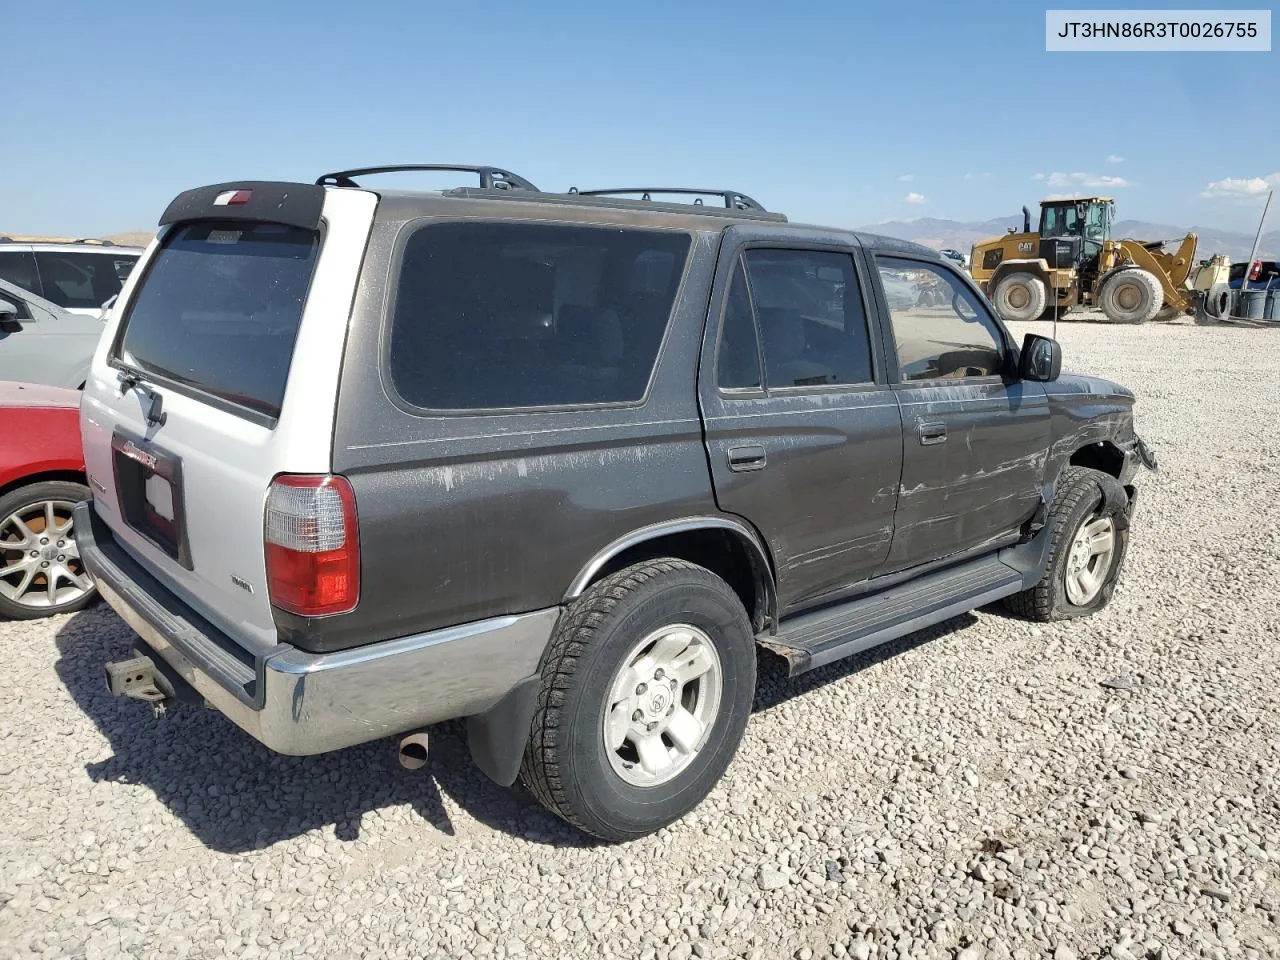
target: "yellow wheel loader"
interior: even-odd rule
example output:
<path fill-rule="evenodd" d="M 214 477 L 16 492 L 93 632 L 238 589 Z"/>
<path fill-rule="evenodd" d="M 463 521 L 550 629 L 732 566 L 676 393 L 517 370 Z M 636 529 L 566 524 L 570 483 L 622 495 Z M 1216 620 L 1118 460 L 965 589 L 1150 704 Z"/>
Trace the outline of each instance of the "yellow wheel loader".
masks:
<path fill-rule="evenodd" d="M 1194 311 L 1198 296 L 1189 282 L 1193 270 L 1197 236 L 1189 232 L 1172 255 L 1164 252 L 1163 243 L 1110 238 L 1115 201 L 1108 197 L 1090 196 L 1042 201 L 1038 231 L 1032 232 L 1030 212 L 1023 206 L 1024 230 L 974 244 L 970 264 L 971 275 L 1005 320 L 1023 321 L 1060 316 L 1074 306 L 1094 306 L 1101 309 L 1108 321 L 1116 323 L 1141 323 L 1154 319 L 1168 319 Z"/>

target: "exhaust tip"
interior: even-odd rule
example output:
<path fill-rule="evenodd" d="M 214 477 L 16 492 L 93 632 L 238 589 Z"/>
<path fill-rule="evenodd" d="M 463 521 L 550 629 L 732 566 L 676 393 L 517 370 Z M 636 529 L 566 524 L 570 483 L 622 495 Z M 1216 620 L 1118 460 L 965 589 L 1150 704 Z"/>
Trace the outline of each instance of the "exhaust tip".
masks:
<path fill-rule="evenodd" d="M 404 768 L 410 770 L 420 769 L 426 765 L 428 757 L 429 736 L 427 732 L 421 731 L 404 736 L 400 742 L 398 754 L 400 764 Z"/>

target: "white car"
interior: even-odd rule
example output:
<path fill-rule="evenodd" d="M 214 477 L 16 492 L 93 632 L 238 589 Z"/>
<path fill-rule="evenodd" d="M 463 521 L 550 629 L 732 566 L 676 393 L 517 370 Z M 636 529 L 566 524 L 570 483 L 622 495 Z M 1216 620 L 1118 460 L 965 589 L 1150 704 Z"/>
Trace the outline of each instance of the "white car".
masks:
<path fill-rule="evenodd" d="M 137 247 L 120 246 L 105 242 L 20 242 L 0 237 L 0 280 L 5 280 L 72 313 L 99 318 L 103 309 L 116 296 L 143 251 Z"/>

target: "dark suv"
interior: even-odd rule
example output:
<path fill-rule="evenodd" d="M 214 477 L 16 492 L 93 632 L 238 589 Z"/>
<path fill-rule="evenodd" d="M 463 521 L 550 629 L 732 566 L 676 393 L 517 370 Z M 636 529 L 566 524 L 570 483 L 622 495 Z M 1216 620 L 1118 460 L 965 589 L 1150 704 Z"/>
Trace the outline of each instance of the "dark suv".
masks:
<path fill-rule="evenodd" d="M 76 511 L 81 553 L 105 597 L 140 635 L 132 658 L 107 666 L 111 689 L 162 705 L 172 697 L 204 700 L 275 751 L 306 755 L 405 732 L 403 760 L 422 761 L 422 726 L 465 716 L 474 761 L 499 784 L 522 780 L 547 807 L 590 834 L 615 840 L 641 836 L 683 815 L 706 795 L 731 760 L 749 717 L 760 644 L 800 673 L 996 600 L 1039 621 L 1089 614 L 1109 602 L 1126 550 L 1138 463 L 1154 464 L 1132 428 L 1133 394 L 1105 380 L 1060 375 L 1058 344 L 1029 335 L 1020 350 L 968 277 L 931 250 L 895 240 L 790 222 L 737 192 L 697 191 L 723 206 L 653 201 L 661 191 L 541 192 L 513 173 L 477 166 L 481 186 L 434 192 L 372 191 L 354 181 L 379 169 L 330 174 L 314 184 L 245 181 L 184 192 L 163 215 L 161 237 L 110 319 L 86 387 L 81 420 L 93 502 Z"/>

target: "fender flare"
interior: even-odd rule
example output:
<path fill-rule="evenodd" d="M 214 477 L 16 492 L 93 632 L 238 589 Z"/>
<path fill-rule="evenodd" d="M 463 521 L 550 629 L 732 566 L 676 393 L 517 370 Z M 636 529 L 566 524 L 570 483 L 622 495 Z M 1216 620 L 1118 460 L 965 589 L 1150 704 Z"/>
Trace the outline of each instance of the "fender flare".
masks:
<path fill-rule="evenodd" d="M 989 297 L 994 295 L 995 288 L 1004 277 L 1014 272 L 1028 272 L 1039 278 L 1048 286 L 1049 272 L 1047 261 L 1041 258 L 1019 259 L 1002 261 L 994 270 L 991 277 L 985 282 Z"/>
<path fill-rule="evenodd" d="M 563 602 L 568 603 L 582 595 L 599 572 L 611 560 L 626 550 L 652 540 L 673 534 L 704 530 L 721 530 L 736 535 L 747 547 L 757 583 L 757 588 L 762 590 L 763 617 L 766 627 L 777 623 L 777 593 L 774 569 L 769 553 L 761 536 L 743 521 L 729 516 L 702 515 L 666 520 L 641 527 L 615 539 L 595 553 L 574 578 L 564 593 Z"/>

